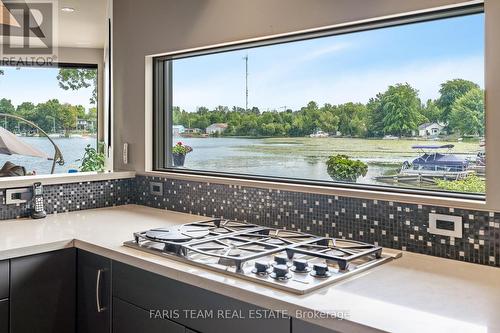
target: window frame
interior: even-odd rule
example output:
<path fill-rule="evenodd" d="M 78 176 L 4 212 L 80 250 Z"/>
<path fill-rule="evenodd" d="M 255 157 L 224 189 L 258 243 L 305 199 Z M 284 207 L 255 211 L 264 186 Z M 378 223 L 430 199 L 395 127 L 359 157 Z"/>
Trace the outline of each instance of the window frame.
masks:
<path fill-rule="evenodd" d="M 175 168 L 171 166 L 172 128 L 172 76 L 168 74 L 172 69 L 172 61 L 180 59 L 245 49 L 306 40 L 405 25 L 476 14 L 485 13 L 484 3 L 473 3 L 471 4 L 463 4 L 457 7 L 432 10 L 427 12 L 406 14 L 391 18 L 382 18 L 367 22 L 348 24 L 338 27 L 328 28 L 290 34 L 289 35 L 232 43 L 228 45 L 203 47 L 199 49 L 176 52 L 151 57 L 153 99 L 152 100 L 152 123 L 153 127 L 152 144 L 153 149 L 151 171 L 162 173 L 169 173 L 180 176 L 186 176 L 217 177 L 223 179 L 277 183 L 287 185 L 304 185 L 324 188 L 368 191 L 376 193 L 388 193 L 408 195 L 422 195 L 430 198 L 435 197 L 466 200 L 480 204 L 486 202 L 486 194 L 478 194 L 406 188 L 401 188 L 388 185 L 376 185 L 305 179 L 246 174 Z M 487 112 L 485 106 L 485 122 Z M 162 126 L 166 120 L 167 126 Z M 485 184 L 488 188 L 488 178 Z M 161 154 L 166 150 L 167 154 Z M 488 174 L 488 165 L 486 170 Z"/>

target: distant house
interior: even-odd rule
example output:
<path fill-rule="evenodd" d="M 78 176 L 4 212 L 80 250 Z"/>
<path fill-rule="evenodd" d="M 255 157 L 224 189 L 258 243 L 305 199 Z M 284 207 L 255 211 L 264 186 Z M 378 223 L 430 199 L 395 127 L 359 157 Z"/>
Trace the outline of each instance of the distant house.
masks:
<path fill-rule="evenodd" d="M 199 134 L 203 131 L 201 129 L 197 128 L 185 128 L 183 134 Z"/>
<path fill-rule="evenodd" d="M 224 123 L 214 123 L 206 128 L 206 133 L 210 135 L 215 134 L 215 133 L 220 134 L 225 131 L 228 127 L 228 124 Z"/>
<path fill-rule="evenodd" d="M 438 136 L 440 134 L 444 127 L 443 125 L 434 122 L 432 123 L 425 123 L 419 126 L 418 129 L 418 133 L 420 137 Z"/>
<path fill-rule="evenodd" d="M 174 125 L 172 128 L 173 134 L 174 136 L 178 136 L 183 133 L 185 132 L 185 127 L 182 125 Z"/>

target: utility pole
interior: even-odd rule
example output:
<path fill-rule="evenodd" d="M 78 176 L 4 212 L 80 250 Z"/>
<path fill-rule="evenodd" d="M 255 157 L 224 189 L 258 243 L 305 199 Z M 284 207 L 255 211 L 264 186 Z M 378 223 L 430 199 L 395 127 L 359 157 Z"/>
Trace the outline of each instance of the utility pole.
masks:
<path fill-rule="evenodd" d="M 245 99 L 245 111 L 248 111 L 248 54 L 246 54 L 243 58 L 244 61 L 245 59 Z"/>

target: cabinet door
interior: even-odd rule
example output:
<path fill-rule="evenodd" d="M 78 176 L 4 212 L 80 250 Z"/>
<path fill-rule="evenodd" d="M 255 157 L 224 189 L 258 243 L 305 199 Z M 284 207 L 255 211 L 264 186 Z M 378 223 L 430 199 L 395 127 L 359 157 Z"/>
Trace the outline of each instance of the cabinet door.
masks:
<path fill-rule="evenodd" d="M 78 250 L 77 255 L 77 333 L 111 333 L 111 260 L 82 250 Z"/>
<path fill-rule="evenodd" d="M 8 328 L 9 328 L 8 324 L 9 320 L 8 316 L 9 312 L 9 304 L 8 299 L 4 299 L 6 300 L 0 300 L 0 333 L 8 333 Z"/>
<path fill-rule="evenodd" d="M 7 260 L 5 261 L 0 261 L 0 300 L 4 299 L 9 297 L 9 261 Z"/>
<path fill-rule="evenodd" d="M 75 260 L 76 254 L 74 248 L 13 259 L 11 261 L 10 317 L 10 333 L 75 333 L 76 294 L 76 264 Z"/>
<path fill-rule="evenodd" d="M 113 298 L 113 333 L 136 333 L 140 332 L 155 333 L 185 333 L 185 328 L 182 326 L 166 319 L 159 319 L 151 318 L 149 311 L 142 309 L 117 298 Z"/>
<path fill-rule="evenodd" d="M 318 333 L 336 333 L 337 331 L 332 330 L 301 320 L 293 318 L 292 321 L 292 333 L 313 333 L 311 332 Z"/>
<path fill-rule="evenodd" d="M 221 295 L 201 288 L 174 280 L 127 265 L 113 260 L 113 296 L 145 309 L 157 310 L 178 311 L 178 315 L 170 318 L 181 325 L 203 333 L 216 333 L 227 332 L 248 333 L 263 332 L 290 333 L 290 319 L 284 316 L 239 300 Z"/>

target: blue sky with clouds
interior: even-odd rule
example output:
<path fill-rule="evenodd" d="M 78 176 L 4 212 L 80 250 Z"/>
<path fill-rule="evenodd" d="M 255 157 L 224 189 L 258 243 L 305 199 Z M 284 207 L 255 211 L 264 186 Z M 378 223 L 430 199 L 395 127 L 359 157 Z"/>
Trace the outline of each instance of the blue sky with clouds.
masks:
<path fill-rule="evenodd" d="M 92 88 L 82 89 L 77 91 L 65 90 L 59 88 L 57 78 L 58 68 L 38 68 L 22 67 L 18 69 L 14 67 L 0 67 L 4 71 L 4 75 L 0 77 L 0 99 L 5 98 L 10 99 L 15 106 L 25 102 L 41 103 L 53 98 L 57 99 L 62 103 L 69 103 L 75 105 L 82 105 L 87 109 L 96 105 L 90 105 L 90 99 L 92 92 Z"/>
<path fill-rule="evenodd" d="M 484 87 L 484 14 L 466 16 L 316 39 L 178 60 L 174 61 L 174 104 L 192 112 L 199 106 L 214 107 L 218 105 L 245 106 L 245 70 L 243 57 L 248 53 L 249 59 L 249 106 L 258 106 L 261 110 L 278 109 L 285 106 L 296 110 L 312 99 L 320 104 L 327 103 L 337 104 L 351 101 L 364 103 L 392 84 L 407 82 L 419 90 L 421 99 L 437 98 L 440 83 L 450 79 L 462 78 L 474 81 Z"/>

